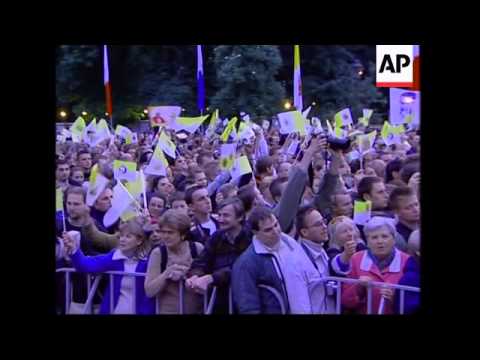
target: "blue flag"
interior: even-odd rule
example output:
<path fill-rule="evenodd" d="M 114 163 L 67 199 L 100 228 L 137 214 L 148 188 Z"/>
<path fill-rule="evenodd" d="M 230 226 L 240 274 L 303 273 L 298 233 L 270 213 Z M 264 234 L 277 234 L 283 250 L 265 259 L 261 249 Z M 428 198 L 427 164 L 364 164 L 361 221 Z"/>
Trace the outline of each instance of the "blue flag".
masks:
<path fill-rule="evenodd" d="M 197 73 L 198 95 L 198 100 L 197 105 L 200 112 L 202 112 L 205 108 L 205 86 L 204 81 L 203 62 L 201 45 L 197 45 Z"/>

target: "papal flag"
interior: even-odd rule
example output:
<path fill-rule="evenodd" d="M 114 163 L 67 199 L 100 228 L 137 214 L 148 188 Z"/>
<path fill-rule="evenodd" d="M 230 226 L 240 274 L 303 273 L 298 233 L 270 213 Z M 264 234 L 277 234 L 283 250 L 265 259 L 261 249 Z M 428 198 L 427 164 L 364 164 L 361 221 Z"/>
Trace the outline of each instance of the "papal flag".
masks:
<path fill-rule="evenodd" d="M 166 176 L 166 168 L 168 167 L 168 163 L 160 146 L 158 142 L 157 145 L 148 165 L 144 170 L 145 174 L 161 176 Z"/>
<path fill-rule="evenodd" d="M 294 105 L 298 111 L 303 111 L 302 85 L 301 77 L 300 62 L 300 52 L 299 45 L 294 45 Z"/>
<path fill-rule="evenodd" d="M 99 196 L 105 189 L 109 181 L 108 179 L 99 172 L 98 164 L 95 164 L 92 168 L 90 175 L 89 182 L 89 187 L 87 193 L 86 202 L 88 206 L 93 206 L 96 200 Z"/>

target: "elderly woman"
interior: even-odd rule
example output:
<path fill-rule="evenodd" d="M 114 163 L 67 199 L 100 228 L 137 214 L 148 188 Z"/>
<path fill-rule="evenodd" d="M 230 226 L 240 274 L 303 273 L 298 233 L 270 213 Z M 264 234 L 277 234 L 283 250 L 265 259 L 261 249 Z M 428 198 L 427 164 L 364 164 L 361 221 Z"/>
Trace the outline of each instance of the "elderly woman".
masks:
<path fill-rule="evenodd" d="M 179 314 L 179 284 L 183 280 L 193 261 L 203 249 L 203 244 L 188 241 L 190 231 L 190 218 L 181 211 L 170 209 L 165 212 L 160 218 L 159 222 L 160 232 L 160 236 L 162 244 L 152 250 L 148 261 L 147 274 L 145 281 L 145 292 L 148 297 L 158 297 L 159 306 L 156 313 L 165 314 Z M 202 298 L 194 292 L 186 288 L 184 294 L 184 309 L 186 314 L 201 313 Z"/>
<path fill-rule="evenodd" d="M 344 270 L 348 269 L 351 258 L 357 252 L 368 249 L 362 239 L 358 228 L 355 224 L 352 219 L 346 216 L 337 216 L 328 224 L 328 230 L 329 240 L 327 254 L 330 260 L 329 261 L 330 272 L 333 276 L 337 276 L 341 277 L 345 276 Z"/>
<path fill-rule="evenodd" d="M 397 284 L 404 274 L 405 265 L 410 256 L 407 254 L 395 248 L 395 227 L 389 219 L 382 217 L 374 217 L 364 226 L 364 231 L 367 241 L 368 249 L 355 253 L 352 257 L 350 263 L 350 268 L 348 274 L 349 278 L 360 280 L 362 282 L 355 284 L 343 284 L 342 301 L 343 306 L 356 312 L 363 313 L 367 312 L 367 284 L 372 281 L 393 284 Z M 383 313 L 390 314 L 394 312 L 393 306 L 394 294 L 393 289 L 375 287 L 372 290 L 372 313 L 377 313 L 382 296 L 385 300 Z"/>

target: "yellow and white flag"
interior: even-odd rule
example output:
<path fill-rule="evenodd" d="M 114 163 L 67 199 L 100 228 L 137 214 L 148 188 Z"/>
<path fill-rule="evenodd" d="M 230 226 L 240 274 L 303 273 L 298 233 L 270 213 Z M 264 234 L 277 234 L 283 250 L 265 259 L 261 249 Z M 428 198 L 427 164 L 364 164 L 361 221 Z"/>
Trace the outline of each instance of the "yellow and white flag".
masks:
<path fill-rule="evenodd" d="M 220 138 L 224 143 L 227 142 L 230 135 L 235 128 L 236 123 L 238 120 L 238 118 L 237 117 L 233 117 L 228 123 L 226 127 L 220 137 Z"/>
<path fill-rule="evenodd" d="M 338 127 L 345 126 L 353 124 L 353 122 L 351 112 L 349 108 L 346 108 L 335 114 L 335 127 Z"/>
<path fill-rule="evenodd" d="M 60 187 L 56 189 L 56 212 L 64 211 L 63 210 L 63 192 L 61 188 Z"/>
<path fill-rule="evenodd" d="M 210 115 L 204 115 L 206 116 L 194 117 L 177 117 L 172 123 L 170 127 L 176 131 L 184 130 L 190 133 L 194 133 L 208 117 Z"/>
<path fill-rule="evenodd" d="M 206 131 L 206 133 L 207 137 L 211 137 L 214 133 L 218 122 L 219 116 L 219 111 L 217 108 L 213 114 L 212 115 L 212 119 L 211 117 L 210 123 Z"/>
<path fill-rule="evenodd" d="M 222 144 L 220 148 L 220 168 L 223 170 L 231 170 L 234 164 L 236 148 L 236 144 Z"/>
<path fill-rule="evenodd" d="M 90 175 L 89 181 L 89 185 L 86 198 L 86 202 L 88 206 L 93 206 L 96 200 L 106 187 L 109 181 L 108 179 L 99 172 L 98 164 L 95 164 L 92 168 Z"/>
<path fill-rule="evenodd" d="M 372 206 L 370 201 L 355 201 L 354 204 L 354 215 L 353 219 L 355 223 L 361 225 L 365 225 L 371 218 L 371 210 Z"/>
<path fill-rule="evenodd" d="M 113 188 L 113 192 L 112 205 L 105 215 L 103 220 L 104 226 L 108 228 L 113 224 L 121 217 L 125 221 L 133 217 L 140 215 L 140 206 L 138 203 L 121 182 L 118 182 L 116 186 Z"/>
<path fill-rule="evenodd" d="M 362 135 L 357 136 L 359 146 L 359 150 L 362 155 L 363 155 L 370 151 L 373 147 L 377 133 L 376 129 L 368 134 Z"/>
<path fill-rule="evenodd" d="M 294 105 L 298 111 L 303 111 L 302 84 L 301 78 L 300 59 L 300 52 L 299 45 L 294 45 Z"/>
<path fill-rule="evenodd" d="M 248 174 L 253 172 L 248 159 L 246 156 L 241 156 L 237 158 L 236 158 L 233 166 L 231 170 L 231 176 L 233 180 L 237 179 L 243 175 Z"/>
<path fill-rule="evenodd" d="M 135 162 L 116 160 L 113 163 L 114 178 L 120 181 L 120 180 L 135 181 L 136 177 L 136 169 L 137 165 Z"/>
<path fill-rule="evenodd" d="M 69 129 L 72 135 L 72 141 L 77 143 L 81 141 L 83 133 L 84 130 L 86 126 L 85 121 L 82 117 L 78 117 Z"/>
<path fill-rule="evenodd" d="M 161 176 L 166 176 L 166 169 L 169 165 L 158 142 L 157 145 L 148 165 L 144 170 L 145 174 Z"/>
<path fill-rule="evenodd" d="M 289 134 L 293 132 L 298 132 L 302 135 L 306 135 L 306 125 L 307 121 L 304 117 L 300 111 L 290 111 L 288 112 L 284 112 L 277 114 L 279 120 L 280 130 L 280 134 Z"/>
<path fill-rule="evenodd" d="M 132 131 L 128 128 L 124 126 L 118 124 L 115 130 L 115 135 L 119 136 L 121 138 L 126 140 L 128 137 L 132 136 Z"/>
<path fill-rule="evenodd" d="M 164 153 L 171 157 L 175 159 L 176 157 L 176 145 L 166 133 L 162 131 L 159 137 L 158 146 L 162 149 Z"/>

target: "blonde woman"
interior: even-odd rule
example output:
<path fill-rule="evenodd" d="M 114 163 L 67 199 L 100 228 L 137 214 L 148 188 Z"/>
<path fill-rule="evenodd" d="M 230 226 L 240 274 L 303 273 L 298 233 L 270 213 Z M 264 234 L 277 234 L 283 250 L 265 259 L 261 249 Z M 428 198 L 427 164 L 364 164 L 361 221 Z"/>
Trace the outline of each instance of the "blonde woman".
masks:
<path fill-rule="evenodd" d="M 68 233 L 63 233 L 63 239 L 65 247 L 72 261 L 73 266 L 80 272 L 91 273 L 100 273 L 108 271 L 119 271 L 145 273 L 147 266 L 146 253 L 148 252 L 146 238 L 143 228 L 144 222 L 142 218 L 138 217 L 126 222 L 120 225 L 120 236 L 117 248 L 104 255 L 92 256 L 85 256 L 82 251 Z M 110 287 L 113 286 L 113 314 L 154 314 L 154 301 L 146 296 L 143 285 L 144 281 L 143 277 L 137 276 L 133 276 L 113 275 L 113 284 L 110 283 L 110 276 L 106 291 L 101 305 L 100 314 L 110 314 Z M 135 309 L 133 308 L 134 300 L 133 298 L 134 286 L 136 295 L 135 305 Z"/>
<path fill-rule="evenodd" d="M 339 216 L 332 219 L 328 226 L 329 240 L 327 254 L 330 260 L 330 273 L 334 276 L 345 276 L 345 271 L 348 267 L 351 258 L 356 252 L 364 250 L 367 248 L 361 238 L 360 233 L 358 228 L 351 218 L 344 216 Z"/>
<path fill-rule="evenodd" d="M 158 297 L 158 307 L 157 312 L 161 314 L 179 314 L 179 285 L 183 280 L 193 261 L 203 249 L 202 243 L 188 241 L 190 234 L 190 218 L 182 211 L 170 209 L 165 212 L 159 219 L 159 233 L 162 244 L 154 248 L 151 253 L 148 262 L 147 275 L 144 283 L 146 295 L 151 298 Z M 202 297 L 189 289 L 185 288 L 184 309 L 186 314 L 201 313 Z"/>

